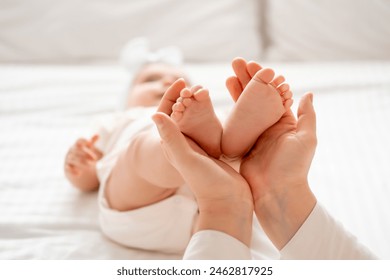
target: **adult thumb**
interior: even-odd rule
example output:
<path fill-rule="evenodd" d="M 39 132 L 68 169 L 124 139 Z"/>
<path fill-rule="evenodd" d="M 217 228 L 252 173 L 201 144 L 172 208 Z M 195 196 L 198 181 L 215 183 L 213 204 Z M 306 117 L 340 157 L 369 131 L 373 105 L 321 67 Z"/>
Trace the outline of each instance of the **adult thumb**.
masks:
<path fill-rule="evenodd" d="M 298 111 L 297 133 L 304 135 L 305 137 L 309 137 L 314 140 L 316 141 L 316 116 L 313 105 L 313 94 L 311 93 L 306 93 L 301 99 L 299 104 Z"/>
<path fill-rule="evenodd" d="M 169 116 L 163 113 L 158 112 L 151 116 L 156 125 L 160 136 L 162 141 L 162 147 L 168 159 L 172 165 L 178 168 L 183 164 L 187 164 L 187 162 L 191 160 L 189 157 L 189 152 L 193 152 L 184 136 L 181 132 L 178 127 Z"/>

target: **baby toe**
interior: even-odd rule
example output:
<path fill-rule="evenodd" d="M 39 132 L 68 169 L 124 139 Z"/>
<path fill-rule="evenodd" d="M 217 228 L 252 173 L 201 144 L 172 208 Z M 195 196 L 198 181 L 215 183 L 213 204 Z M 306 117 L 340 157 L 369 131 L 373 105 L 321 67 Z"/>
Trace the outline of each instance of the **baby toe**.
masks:
<path fill-rule="evenodd" d="M 288 91 L 284 92 L 282 96 L 284 100 L 286 100 L 291 99 L 293 94 L 292 93 L 289 89 Z"/>
<path fill-rule="evenodd" d="M 176 112 L 183 112 L 185 109 L 185 104 L 184 106 L 182 102 L 178 102 L 174 104 L 172 108 L 173 111 Z"/>
<path fill-rule="evenodd" d="M 190 90 L 192 94 L 196 93 L 197 91 L 203 88 L 201 85 L 196 85 L 192 87 L 191 88 Z"/>
<path fill-rule="evenodd" d="M 210 98 L 209 95 L 209 91 L 206 89 L 201 89 L 197 91 L 194 95 L 195 100 L 200 101 L 204 101 L 209 99 Z"/>
<path fill-rule="evenodd" d="M 284 76 L 280 75 L 278 75 L 278 76 L 274 78 L 274 80 L 270 83 L 276 88 L 282 84 L 282 83 L 286 81 L 285 80 Z"/>
<path fill-rule="evenodd" d="M 279 85 L 277 88 L 279 92 L 279 93 L 283 94 L 288 91 L 289 91 L 290 87 L 289 85 L 284 83 L 284 84 Z"/>
<path fill-rule="evenodd" d="M 183 106 L 185 107 L 189 107 L 191 105 L 192 101 L 192 99 L 190 98 L 183 98 L 182 103 Z"/>
<path fill-rule="evenodd" d="M 186 88 L 184 88 L 180 93 L 180 97 L 187 98 L 192 96 L 192 93 L 190 89 Z"/>
<path fill-rule="evenodd" d="M 290 109 L 293 103 L 293 99 L 287 99 L 284 103 L 284 107 L 286 111 Z"/>
<path fill-rule="evenodd" d="M 273 79 L 275 74 L 273 70 L 269 68 L 264 68 L 257 72 L 253 78 L 254 79 L 260 82 L 263 82 L 269 84 Z"/>
<path fill-rule="evenodd" d="M 181 120 L 183 116 L 183 112 L 178 111 L 174 111 L 171 115 L 171 118 L 175 121 L 177 122 Z"/>

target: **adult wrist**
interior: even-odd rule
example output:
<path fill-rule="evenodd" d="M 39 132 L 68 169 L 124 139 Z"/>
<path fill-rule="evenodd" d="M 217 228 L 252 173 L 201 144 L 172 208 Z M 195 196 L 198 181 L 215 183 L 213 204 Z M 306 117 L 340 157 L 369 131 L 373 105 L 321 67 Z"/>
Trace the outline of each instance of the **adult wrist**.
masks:
<path fill-rule="evenodd" d="M 209 201 L 206 203 L 198 202 L 199 206 L 199 216 L 195 230 L 195 231 L 208 230 L 214 230 L 223 232 L 237 239 L 249 247 L 251 238 L 253 214 L 253 203 L 241 202 L 230 203 L 219 201 Z"/>
<path fill-rule="evenodd" d="M 262 197 L 256 199 L 254 208 L 257 217 L 264 230 L 275 246 L 279 250 L 283 248 L 295 234 L 308 217 L 315 206 L 317 201 L 315 196 L 311 191 L 309 186 L 307 182 L 303 183 L 286 185 L 271 188 L 273 191 L 262 195 Z"/>

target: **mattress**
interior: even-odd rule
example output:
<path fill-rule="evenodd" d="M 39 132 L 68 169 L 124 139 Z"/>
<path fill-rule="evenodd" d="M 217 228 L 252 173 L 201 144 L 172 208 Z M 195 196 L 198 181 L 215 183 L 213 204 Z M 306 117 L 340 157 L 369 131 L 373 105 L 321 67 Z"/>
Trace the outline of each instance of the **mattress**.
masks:
<path fill-rule="evenodd" d="M 98 225 L 97 193 L 81 193 L 67 182 L 63 174 L 63 160 L 68 148 L 77 138 L 90 136 L 98 120 L 118 110 L 128 83 L 129 74 L 118 65 L 110 64 L 66 65 L 0 65 L 0 162 L 0 259 L 178 259 L 182 256 L 127 248 L 113 242 L 102 235 Z M 300 96 L 307 91 L 314 92 L 314 102 L 317 113 L 319 143 L 309 176 L 311 186 L 319 201 L 362 242 L 381 258 L 390 259 L 390 202 L 390 180 L 389 176 L 390 158 L 390 108 L 390 62 L 375 62 L 310 63 L 270 63 L 276 72 L 284 74 L 293 89 L 296 109 Z M 185 65 L 193 83 L 199 83 L 209 88 L 215 107 L 228 107 L 232 105 L 224 85 L 225 78 L 233 73 L 228 64 L 205 64 Z"/>

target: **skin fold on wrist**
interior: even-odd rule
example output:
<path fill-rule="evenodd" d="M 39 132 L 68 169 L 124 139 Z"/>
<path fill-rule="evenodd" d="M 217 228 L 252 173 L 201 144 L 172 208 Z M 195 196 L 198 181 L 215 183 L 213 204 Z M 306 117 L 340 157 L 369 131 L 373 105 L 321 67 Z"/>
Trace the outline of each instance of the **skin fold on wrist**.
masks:
<path fill-rule="evenodd" d="M 283 189 L 286 191 L 276 193 L 268 194 L 255 201 L 255 212 L 258 219 L 264 230 L 275 246 L 280 250 L 289 242 L 305 221 L 310 214 L 317 202 L 316 198 L 309 188 L 308 184 L 299 184 L 301 185 Z"/>
<path fill-rule="evenodd" d="M 207 202 L 206 204 L 201 202 L 199 205 L 199 217 L 194 231 L 209 230 L 214 230 L 223 232 L 239 240 L 249 247 L 251 238 L 253 211 L 253 205 L 245 202 L 239 203 L 223 203 L 219 202 L 211 203 Z"/>

